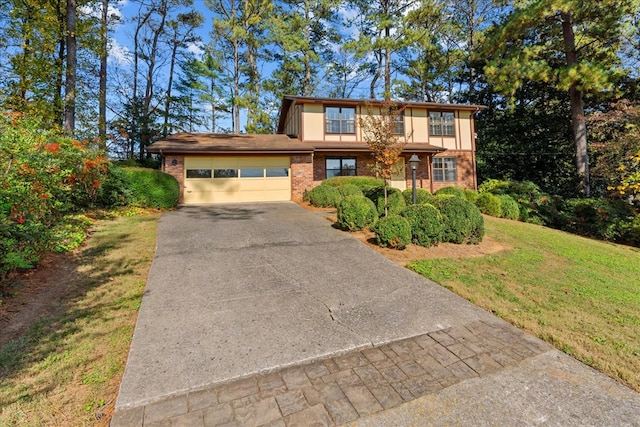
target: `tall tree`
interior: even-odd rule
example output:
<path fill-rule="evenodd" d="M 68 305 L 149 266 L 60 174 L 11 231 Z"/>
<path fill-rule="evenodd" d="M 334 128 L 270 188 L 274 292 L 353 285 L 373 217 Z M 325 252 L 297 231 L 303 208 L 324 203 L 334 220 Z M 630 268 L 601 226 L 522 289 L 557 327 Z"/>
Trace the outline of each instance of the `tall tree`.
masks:
<path fill-rule="evenodd" d="M 66 134 L 73 136 L 75 128 L 76 98 L 77 53 L 77 40 L 76 36 L 77 28 L 77 4 L 76 0 L 66 0 L 66 68 L 65 91 L 64 123 L 63 128 Z"/>
<path fill-rule="evenodd" d="M 587 197 L 590 193 L 588 155 L 583 96 L 584 92 L 595 93 L 611 89 L 618 70 L 619 60 L 617 55 L 623 24 L 632 11 L 633 0 L 606 0 L 598 2 L 585 2 L 574 0 L 546 0 L 542 1 L 520 3 L 503 23 L 493 28 L 485 45 L 485 51 L 490 60 L 485 68 L 487 77 L 497 90 L 512 96 L 525 81 L 540 81 L 559 89 L 567 91 L 570 105 L 577 173 L 580 181 L 579 192 Z"/>

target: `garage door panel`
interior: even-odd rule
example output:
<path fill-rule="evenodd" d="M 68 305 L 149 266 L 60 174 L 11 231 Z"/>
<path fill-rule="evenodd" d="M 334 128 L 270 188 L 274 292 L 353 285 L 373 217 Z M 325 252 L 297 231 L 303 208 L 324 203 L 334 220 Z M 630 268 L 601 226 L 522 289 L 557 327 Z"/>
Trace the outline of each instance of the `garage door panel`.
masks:
<path fill-rule="evenodd" d="M 287 201 L 291 199 L 290 156 L 269 157 L 249 156 L 222 156 L 218 157 L 185 157 L 185 170 L 191 170 L 190 174 L 185 173 L 184 203 L 188 204 L 205 203 L 224 203 L 262 201 Z M 202 169 L 211 169 L 211 178 L 201 178 L 209 175 Z M 242 173 L 243 167 L 247 171 L 244 178 Z M 188 174 L 192 176 L 197 178 L 189 178 Z"/>

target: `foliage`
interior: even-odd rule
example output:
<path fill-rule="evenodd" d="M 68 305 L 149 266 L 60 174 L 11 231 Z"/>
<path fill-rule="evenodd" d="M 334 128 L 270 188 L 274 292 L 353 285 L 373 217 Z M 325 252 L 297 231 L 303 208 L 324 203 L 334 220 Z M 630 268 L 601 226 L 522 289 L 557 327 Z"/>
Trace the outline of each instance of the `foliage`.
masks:
<path fill-rule="evenodd" d="M 433 200 L 435 196 L 431 194 L 428 190 L 421 188 L 416 188 L 416 204 L 429 203 Z M 412 188 L 406 188 L 402 193 L 405 200 L 407 206 L 412 204 L 413 192 Z"/>
<path fill-rule="evenodd" d="M 388 214 L 399 214 L 402 209 L 406 206 L 406 203 L 402 193 L 400 190 L 392 187 L 387 188 L 383 187 L 378 187 L 370 189 L 366 194 L 366 196 L 373 201 L 377 208 L 379 215 L 381 216 L 385 215 L 385 211 Z"/>
<path fill-rule="evenodd" d="M 108 162 L 103 154 L 93 149 L 86 143 L 64 137 L 55 132 L 43 130 L 39 121 L 13 115 L 12 117 L 0 116 L 0 219 L 0 280 L 12 269 L 32 267 L 36 263 L 41 252 L 52 249 L 58 244 L 60 226 L 68 223 L 69 215 L 97 203 L 101 185 L 106 175 Z"/>
<path fill-rule="evenodd" d="M 557 224 L 560 219 L 558 212 L 558 208 L 560 204 L 560 199 L 544 193 L 535 183 L 528 181 L 521 182 L 491 179 L 484 182 L 480 185 L 479 190 L 481 194 L 488 191 L 494 194 L 499 195 L 505 194 L 510 196 L 518 203 L 520 212 L 519 220 L 542 225 L 552 225 Z"/>
<path fill-rule="evenodd" d="M 360 196 L 364 196 L 364 194 L 362 190 L 357 186 L 353 184 L 344 184 L 337 187 L 336 187 L 342 197 L 352 196 L 353 195 Z"/>
<path fill-rule="evenodd" d="M 411 227 L 413 243 L 426 247 L 436 245 L 442 240 L 442 233 L 445 227 L 442 215 L 436 207 L 430 204 L 417 204 L 415 205 L 410 205 L 401 211 L 400 215 L 407 219 Z"/>
<path fill-rule="evenodd" d="M 571 199 L 566 201 L 563 205 L 561 214 L 564 220 L 562 228 L 572 233 L 604 240 L 613 241 L 618 241 L 622 239 L 625 233 L 626 224 L 632 224 L 636 215 L 632 207 L 624 201 L 613 199 L 589 198 L 587 199 Z"/>
<path fill-rule="evenodd" d="M 640 105 L 623 100 L 607 106 L 606 110 L 593 113 L 588 117 L 589 133 L 592 140 L 591 148 L 594 160 L 594 165 L 591 172 L 595 181 L 601 183 L 602 193 L 608 192 L 610 196 L 615 197 L 628 196 L 633 197 L 640 194 Z"/>
<path fill-rule="evenodd" d="M 435 195 L 439 195 L 448 194 L 453 195 L 457 197 L 465 198 L 464 190 L 462 188 L 454 186 L 448 186 L 438 189 L 435 193 Z"/>
<path fill-rule="evenodd" d="M 443 231 L 442 238 L 443 242 L 476 244 L 482 241 L 484 234 L 484 220 L 480 212 L 477 207 L 465 199 L 449 195 L 442 195 L 437 197 L 435 205 L 439 210 L 443 217 L 445 226 Z"/>
<path fill-rule="evenodd" d="M 346 197 L 338 204 L 337 217 L 337 224 L 343 229 L 351 231 L 361 230 L 370 225 L 374 225 L 378 217 L 377 209 L 371 200 L 361 195 L 351 195 Z"/>
<path fill-rule="evenodd" d="M 328 185 L 336 187 L 346 184 L 350 184 L 354 185 L 358 187 L 364 192 L 376 187 L 380 187 L 384 185 L 384 181 L 378 178 L 364 176 L 337 176 L 326 179 L 322 183 L 322 185 Z"/>
<path fill-rule="evenodd" d="M 479 196 L 479 194 L 477 191 L 466 189 L 464 189 L 464 195 L 465 199 L 474 204 L 476 204 L 475 203 Z"/>
<path fill-rule="evenodd" d="M 500 199 L 501 203 L 502 211 L 502 217 L 513 220 L 518 220 L 520 215 L 520 209 L 518 204 L 510 195 L 502 194 L 504 195 L 495 196 Z"/>
<path fill-rule="evenodd" d="M 339 203 L 342 197 L 336 187 L 328 185 L 320 185 L 315 187 L 306 194 L 310 203 L 311 204 L 318 207 L 336 207 Z"/>
<path fill-rule="evenodd" d="M 140 207 L 162 209 L 170 209 L 177 205 L 179 197 L 179 187 L 176 179 L 171 175 L 152 169 L 137 167 L 128 167 L 122 169 L 126 178 L 126 183 L 130 193 L 127 205 Z"/>
<path fill-rule="evenodd" d="M 482 213 L 492 216 L 497 217 L 501 217 L 503 213 L 502 207 L 502 203 L 501 199 L 497 196 L 488 192 L 480 193 L 475 203 Z"/>
<path fill-rule="evenodd" d="M 383 247 L 388 247 L 398 249 L 404 249 L 411 241 L 412 236 L 411 227 L 407 219 L 398 215 L 392 214 L 379 219 L 375 227 L 375 233 L 378 244 Z"/>

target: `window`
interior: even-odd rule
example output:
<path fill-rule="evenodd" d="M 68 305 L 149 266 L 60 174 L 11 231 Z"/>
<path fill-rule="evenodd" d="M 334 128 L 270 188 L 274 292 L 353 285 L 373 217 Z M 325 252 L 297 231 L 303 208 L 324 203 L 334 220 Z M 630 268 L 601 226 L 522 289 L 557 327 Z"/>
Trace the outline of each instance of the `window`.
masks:
<path fill-rule="evenodd" d="M 326 158 L 326 178 L 330 178 L 336 176 L 356 176 L 356 158 Z"/>
<path fill-rule="evenodd" d="M 454 112 L 429 112 L 430 135 L 435 136 L 455 136 L 454 117 Z"/>
<path fill-rule="evenodd" d="M 240 177 L 243 178 L 263 178 L 264 176 L 264 169 L 260 168 L 244 168 L 240 170 Z"/>
<path fill-rule="evenodd" d="M 394 135 L 403 135 L 405 134 L 404 123 L 404 113 L 402 112 L 401 112 L 394 113 L 394 117 L 393 115 L 394 121 Z"/>
<path fill-rule="evenodd" d="M 238 176 L 238 170 L 236 169 L 214 169 L 214 178 L 237 178 Z"/>
<path fill-rule="evenodd" d="M 287 168 L 267 168 L 266 171 L 266 177 L 288 177 L 289 173 L 289 169 Z"/>
<path fill-rule="evenodd" d="M 212 170 L 210 169 L 187 169 L 186 174 L 186 178 L 191 178 L 189 179 L 198 178 L 211 178 L 212 176 Z"/>
<path fill-rule="evenodd" d="M 341 134 L 355 134 L 355 108 L 351 107 L 326 107 L 325 112 L 325 122 L 326 120 L 325 129 L 326 133 Z"/>
<path fill-rule="evenodd" d="M 434 157 L 433 160 L 433 177 L 434 181 L 457 181 L 456 157 Z"/>

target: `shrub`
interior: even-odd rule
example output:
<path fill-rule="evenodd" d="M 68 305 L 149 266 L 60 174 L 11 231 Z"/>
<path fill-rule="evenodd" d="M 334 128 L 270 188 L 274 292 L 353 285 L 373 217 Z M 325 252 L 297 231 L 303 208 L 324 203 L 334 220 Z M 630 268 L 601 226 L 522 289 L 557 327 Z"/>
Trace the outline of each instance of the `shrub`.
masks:
<path fill-rule="evenodd" d="M 157 170 L 139 167 L 128 167 L 122 168 L 130 193 L 129 205 L 146 208 L 169 209 L 177 205 L 179 198 L 179 186 L 177 180 L 172 176 Z"/>
<path fill-rule="evenodd" d="M 475 191 L 466 189 L 464 191 L 464 195 L 466 199 L 467 200 L 472 203 L 475 204 L 475 203 L 479 196 L 479 193 Z"/>
<path fill-rule="evenodd" d="M 384 185 L 384 181 L 381 179 L 373 177 L 361 176 L 337 176 L 324 180 L 322 184 L 331 186 L 336 187 L 346 184 L 354 185 L 360 188 L 364 193 L 374 187 L 379 187 Z"/>
<path fill-rule="evenodd" d="M 479 193 L 479 196 L 475 203 L 482 213 L 498 218 L 502 216 L 502 203 L 501 199 L 497 196 L 491 193 L 487 192 Z"/>
<path fill-rule="evenodd" d="M 342 198 L 339 192 L 336 187 L 331 186 L 327 185 L 320 185 L 315 187 L 311 190 L 308 193 L 309 202 L 313 205 L 319 207 L 336 207 Z"/>
<path fill-rule="evenodd" d="M 444 228 L 442 236 L 443 242 L 462 243 L 477 243 L 481 242 L 484 236 L 484 220 L 478 208 L 474 205 L 465 199 L 448 195 L 438 196 L 436 200 L 436 205 L 443 217 L 444 221 Z"/>
<path fill-rule="evenodd" d="M 588 198 L 586 199 L 570 199 L 565 202 L 562 212 L 565 222 L 564 229 L 573 233 L 604 240 L 614 241 L 624 237 L 625 231 L 634 229 L 628 225 L 633 224 L 635 215 L 632 207 L 623 201 L 607 199 Z"/>
<path fill-rule="evenodd" d="M 406 203 L 402 193 L 399 189 L 391 187 L 387 187 L 387 201 L 388 215 L 397 214 L 406 206 Z M 366 193 L 366 196 L 373 201 L 377 208 L 379 216 L 385 215 L 385 206 L 384 187 L 377 187 L 370 190 Z"/>
<path fill-rule="evenodd" d="M 364 194 L 362 190 L 357 186 L 353 184 L 344 184 L 337 187 L 336 187 L 343 198 L 349 196 L 364 196 Z"/>
<path fill-rule="evenodd" d="M 410 224 L 413 242 L 421 246 L 427 247 L 435 245 L 441 241 L 444 228 L 444 223 L 442 215 L 436 207 L 430 204 L 423 204 L 419 205 L 410 205 L 401 211 L 401 216 L 405 217 Z"/>
<path fill-rule="evenodd" d="M 528 181 L 510 181 L 491 179 L 482 183 L 479 188 L 480 193 L 489 192 L 496 195 L 509 195 L 518 203 L 520 213 L 519 220 L 542 225 L 549 225 L 558 227 L 562 219 L 559 214 L 558 208 L 561 204 L 559 198 L 550 196 L 542 191 L 535 183 Z"/>
<path fill-rule="evenodd" d="M 428 203 L 432 202 L 435 196 L 431 194 L 428 190 L 421 188 L 416 188 L 416 204 Z M 407 206 L 408 205 L 412 204 L 412 189 L 408 188 L 402 192 L 404 198 Z"/>
<path fill-rule="evenodd" d="M 371 200 L 361 195 L 346 196 L 339 204 L 337 212 L 337 221 L 339 226 L 343 229 L 351 231 L 362 230 L 367 226 L 375 223 L 378 217 L 377 209 Z"/>
<path fill-rule="evenodd" d="M 435 192 L 436 195 L 449 194 L 456 196 L 456 197 L 465 198 L 464 190 L 462 188 L 454 186 L 449 186 L 441 188 Z"/>
<path fill-rule="evenodd" d="M 411 241 L 411 228 L 408 221 L 404 218 L 398 215 L 389 215 L 389 216 L 381 218 L 377 223 L 375 227 L 376 240 L 380 246 L 400 249 L 404 249 Z"/>
<path fill-rule="evenodd" d="M 511 196 L 505 195 L 496 196 L 501 200 L 502 210 L 502 217 L 513 220 L 518 220 L 520 216 L 520 209 L 518 204 Z"/>

